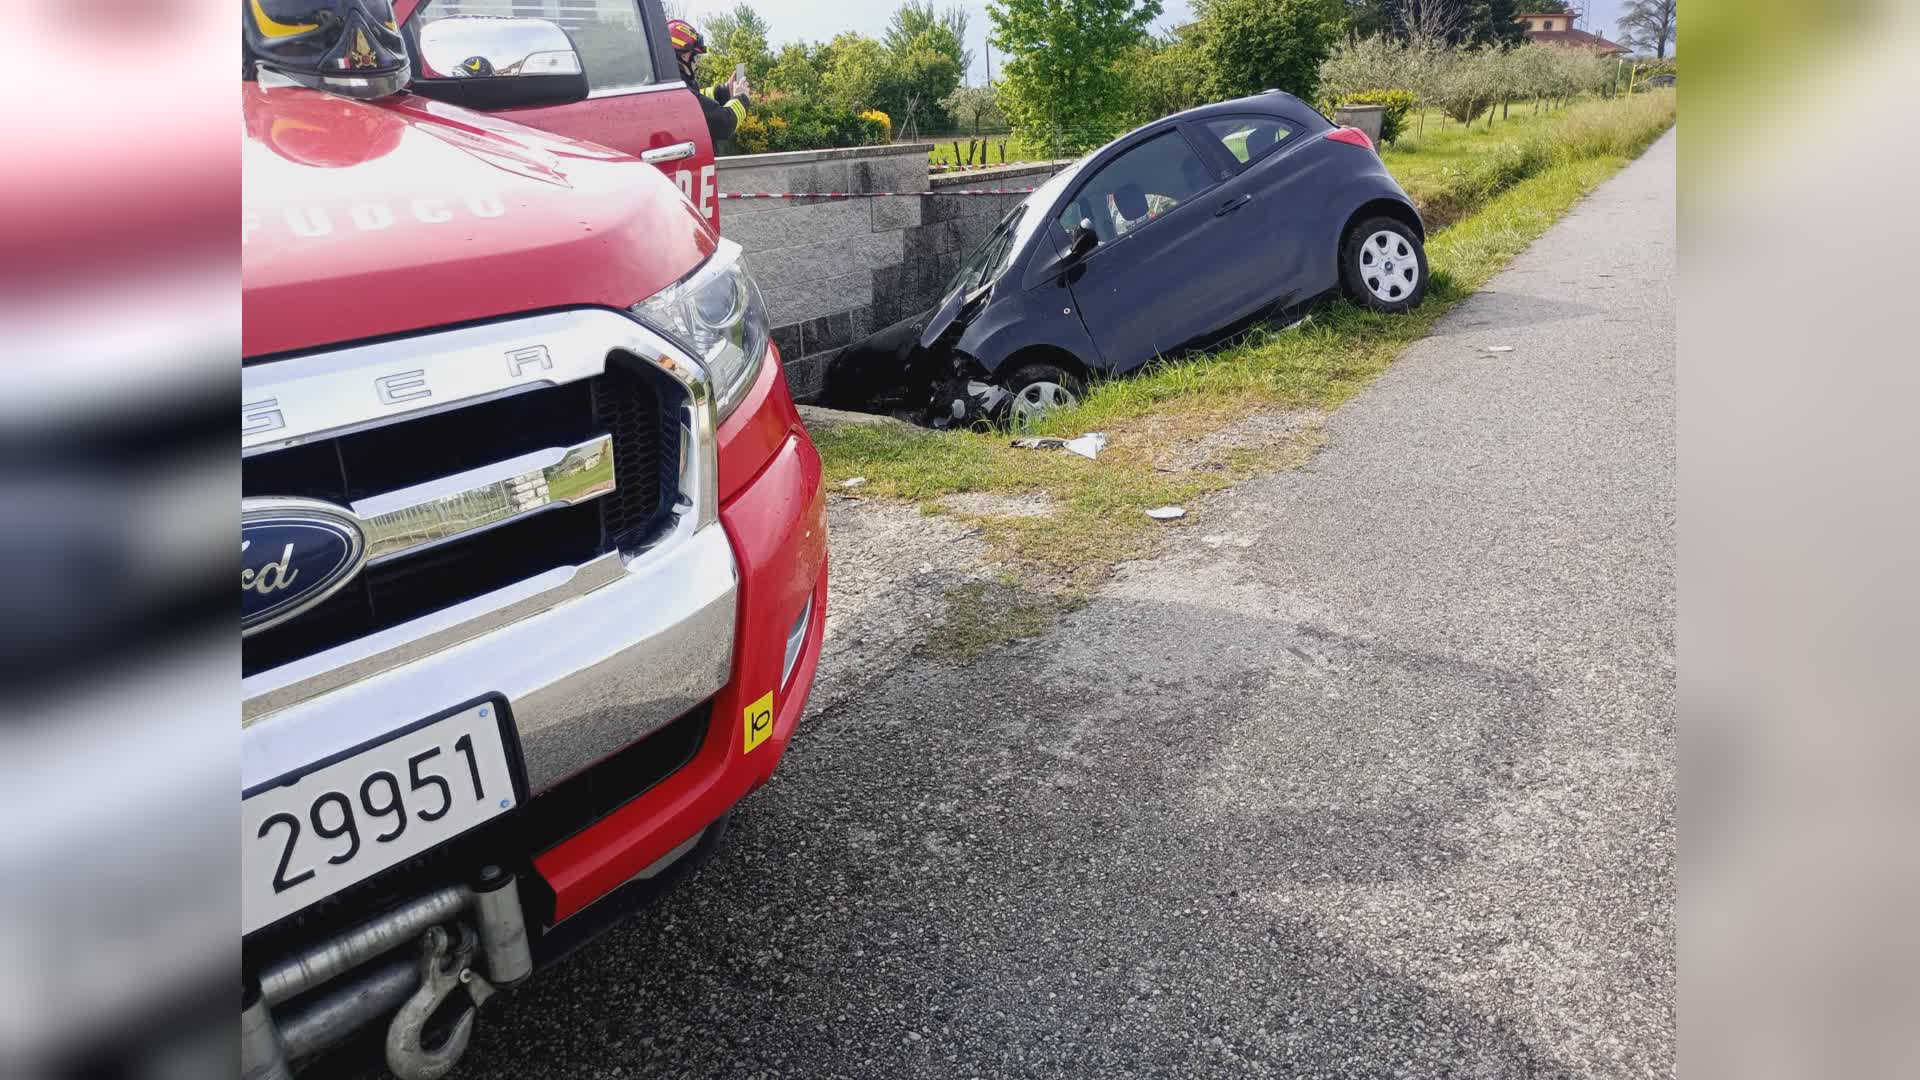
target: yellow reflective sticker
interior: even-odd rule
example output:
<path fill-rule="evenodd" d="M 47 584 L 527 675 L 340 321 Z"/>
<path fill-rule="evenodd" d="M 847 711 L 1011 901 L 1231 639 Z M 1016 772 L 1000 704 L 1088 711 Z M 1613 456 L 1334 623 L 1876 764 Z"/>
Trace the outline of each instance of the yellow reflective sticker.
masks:
<path fill-rule="evenodd" d="M 746 707 L 744 715 L 744 753 L 749 753 L 767 740 L 771 735 L 774 724 L 773 693 L 769 692 Z"/>
<path fill-rule="evenodd" d="M 279 38 L 317 29 L 318 23 L 281 23 L 271 18 L 261 5 L 260 0 L 252 0 L 251 4 L 256 23 L 262 34 L 270 38 Z"/>

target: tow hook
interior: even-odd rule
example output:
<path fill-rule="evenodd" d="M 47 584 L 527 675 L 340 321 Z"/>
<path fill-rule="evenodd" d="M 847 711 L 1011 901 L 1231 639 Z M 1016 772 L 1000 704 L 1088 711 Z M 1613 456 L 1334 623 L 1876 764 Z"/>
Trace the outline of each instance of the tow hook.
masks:
<path fill-rule="evenodd" d="M 495 991 L 491 984 L 470 966 L 479 939 L 472 929 L 460 924 L 458 944 L 450 949 L 448 931 L 439 925 L 428 929 L 421 939 L 421 985 L 393 1017 L 388 1029 L 384 1050 L 388 1067 L 398 1080 L 439 1080 L 453 1069 L 469 1045 L 477 1011 Z M 424 1046 L 426 1022 L 451 995 L 465 989 L 472 1003 L 456 1021 L 448 1038 L 438 1048 Z"/>

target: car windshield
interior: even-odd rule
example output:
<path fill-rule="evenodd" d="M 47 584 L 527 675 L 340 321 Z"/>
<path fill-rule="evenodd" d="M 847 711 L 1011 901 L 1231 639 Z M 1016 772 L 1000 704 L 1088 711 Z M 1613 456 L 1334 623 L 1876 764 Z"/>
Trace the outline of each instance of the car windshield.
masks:
<path fill-rule="evenodd" d="M 1023 203 L 1012 210 L 995 228 L 985 241 L 966 258 L 949 284 L 944 294 L 950 297 L 956 292 L 973 290 L 996 279 L 1005 269 L 1017 247 L 1016 239 L 1021 235 L 1020 222 L 1027 217 L 1027 205 Z"/>
<path fill-rule="evenodd" d="M 1087 160 L 1083 157 L 1047 179 L 1004 217 L 991 234 L 970 254 L 950 281 L 944 295 L 949 298 L 957 291 L 970 291 L 994 281 L 1003 273 L 1016 253 L 1023 249 L 1034 231 L 1046 222 L 1042 208 L 1049 207 Z"/>

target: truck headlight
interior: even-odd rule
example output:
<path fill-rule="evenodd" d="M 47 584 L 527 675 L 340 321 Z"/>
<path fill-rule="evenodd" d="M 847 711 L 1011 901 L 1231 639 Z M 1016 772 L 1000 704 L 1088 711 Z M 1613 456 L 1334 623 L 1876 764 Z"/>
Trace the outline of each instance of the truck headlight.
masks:
<path fill-rule="evenodd" d="M 744 265 L 741 245 L 723 238 L 714 254 L 689 276 L 633 307 L 633 312 L 667 333 L 702 361 L 712 379 L 717 415 L 721 420 L 729 415 L 752 386 L 764 360 L 769 339 L 769 323 L 764 300 Z"/>

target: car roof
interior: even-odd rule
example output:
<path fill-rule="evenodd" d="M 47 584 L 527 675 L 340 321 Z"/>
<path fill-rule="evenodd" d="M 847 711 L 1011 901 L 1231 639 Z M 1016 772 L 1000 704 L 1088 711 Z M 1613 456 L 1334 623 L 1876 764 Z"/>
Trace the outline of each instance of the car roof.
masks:
<path fill-rule="evenodd" d="M 1299 123 L 1329 123 L 1322 114 L 1296 96 L 1281 90 L 1268 90 L 1261 93 L 1195 107 L 1152 122 L 1157 125 L 1185 121 L 1202 120 L 1221 115 L 1243 115 L 1249 113 L 1266 113 Z"/>
<path fill-rule="evenodd" d="M 1252 113 L 1262 113 L 1288 120 L 1308 130 L 1333 127 L 1332 122 L 1314 108 L 1295 96 L 1281 90 L 1268 90 L 1257 94 L 1198 106 L 1151 121 L 1119 135 L 1084 155 L 1076 164 L 1104 156 L 1118 144 L 1132 141 L 1144 133 L 1160 131 L 1183 122 L 1201 121 L 1220 116 L 1242 116 Z"/>

